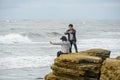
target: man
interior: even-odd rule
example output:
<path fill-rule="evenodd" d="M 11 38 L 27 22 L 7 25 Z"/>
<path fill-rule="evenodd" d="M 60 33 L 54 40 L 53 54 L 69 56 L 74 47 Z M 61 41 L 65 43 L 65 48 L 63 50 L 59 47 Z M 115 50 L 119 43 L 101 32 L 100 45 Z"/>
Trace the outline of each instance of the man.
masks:
<path fill-rule="evenodd" d="M 66 40 L 68 39 L 64 36 L 63 36 L 59 39 L 63 41 L 59 43 L 55 43 L 50 41 L 50 44 L 55 45 L 61 45 L 62 51 L 58 51 L 57 53 L 57 57 L 58 57 L 62 54 L 66 54 L 69 53 L 70 46 L 71 46 L 69 41 Z"/>
<path fill-rule="evenodd" d="M 69 24 L 69 28 L 65 33 L 65 35 L 68 35 L 68 39 L 71 45 L 70 50 L 71 53 L 72 51 L 72 45 L 74 45 L 75 51 L 78 52 L 76 42 L 76 31 L 73 27 L 73 24 Z"/>

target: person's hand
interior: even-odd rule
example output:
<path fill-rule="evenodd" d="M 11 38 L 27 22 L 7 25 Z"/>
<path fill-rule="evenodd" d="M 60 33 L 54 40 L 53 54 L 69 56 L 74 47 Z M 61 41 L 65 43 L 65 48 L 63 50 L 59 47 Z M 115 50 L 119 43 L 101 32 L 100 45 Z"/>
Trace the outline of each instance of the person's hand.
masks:
<path fill-rule="evenodd" d="M 50 40 L 50 44 L 54 44 L 51 42 Z"/>

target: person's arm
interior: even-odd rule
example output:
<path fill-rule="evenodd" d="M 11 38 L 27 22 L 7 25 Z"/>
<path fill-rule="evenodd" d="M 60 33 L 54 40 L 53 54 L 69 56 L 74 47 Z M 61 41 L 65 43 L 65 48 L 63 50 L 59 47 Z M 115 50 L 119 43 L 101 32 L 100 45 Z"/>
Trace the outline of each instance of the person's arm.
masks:
<path fill-rule="evenodd" d="M 51 42 L 50 40 L 50 44 L 55 45 L 66 45 L 68 43 L 60 42 Z"/>
<path fill-rule="evenodd" d="M 69 33 L 68 29 L 64 34 L 66 35 L 69 34 Z"/>
<path fill-rule="evenodd" d="M 50 44 L 55 45 L 62 45 L 62 41 L 61 43 L 59 42 L 60 43 L 56 42 L 51 42 L 50 40 Z"/>

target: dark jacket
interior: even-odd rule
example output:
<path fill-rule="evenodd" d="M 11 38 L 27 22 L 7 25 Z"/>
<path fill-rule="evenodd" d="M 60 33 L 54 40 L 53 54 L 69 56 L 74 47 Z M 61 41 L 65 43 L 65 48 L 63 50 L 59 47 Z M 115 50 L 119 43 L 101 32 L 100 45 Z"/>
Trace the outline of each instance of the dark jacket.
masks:
<path fill-rule="evenodd" d="M 72 31 L 73 37 L 73 41 L 77 42 L 76 41 L 76 30 L 74 28 Z M 71 30 L 67 30 L 65 34 L 68 35 L 68 39 L 70 42 L 70 34 L 72 34 L 68 32 Z"/>

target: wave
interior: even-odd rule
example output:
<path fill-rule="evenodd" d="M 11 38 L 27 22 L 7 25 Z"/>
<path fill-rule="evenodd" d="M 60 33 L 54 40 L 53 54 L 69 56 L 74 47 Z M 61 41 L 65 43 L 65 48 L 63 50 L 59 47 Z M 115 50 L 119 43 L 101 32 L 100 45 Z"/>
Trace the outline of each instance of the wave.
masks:
<path fill-rule="evenodd" d="M 120 32 L 106 32 L 107 35 L 120 35 Z M 103 34 L 105 34 L 104 32 Z"/>
<path fill-rule="evenodd" d="M 54 36 L 58 36 L 59 34 L 59 36 L 63 35 L 57 32 L 47 32 L 46 34 Z"/>
<path fill-rule="evenodd" d="M 33 37 L 42 37 L 42 35 L 38 33 L 29 33 L 28 36 Z"/>
<path fill-rule="evenodd" d="M 52 61 L 53 61 L 54 57 L 52 56 L 48 56 L 50 55 L 46 56 L 23 56 L 25 57 L 20 56 L 14 57 L 10 57 L 0 58 L 0 69 L 9 69 L 18 68 L 33 67 L 43 67 L 50 66 Z"/>
<path fill-rule="evenodd" d="M 109 50 L 114 49 L 118 49 L 119 47 L 118 43 L 119 45 L 120 43 L 120 38 L 116 39 L 107 39 L 104 38 L 100 39 L 79 39 L 78 42 L 80 48 L 88 48 L 86 49 L 93 48 L 97 48 L 95 47 L 100 48 L 111 49 Z"/>
<path fill-rule="evenodd" d="M 2 34 L 0 37 L 0 44 L 8 44 L 21 43 L 31 43 L 32 42 L 30 38 L 25 34 L 19 34 L 15 33 L 11 33 L 3 36 Z"/>

